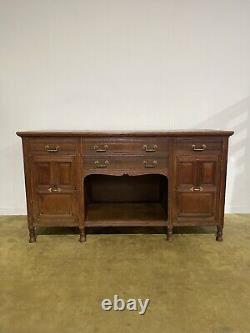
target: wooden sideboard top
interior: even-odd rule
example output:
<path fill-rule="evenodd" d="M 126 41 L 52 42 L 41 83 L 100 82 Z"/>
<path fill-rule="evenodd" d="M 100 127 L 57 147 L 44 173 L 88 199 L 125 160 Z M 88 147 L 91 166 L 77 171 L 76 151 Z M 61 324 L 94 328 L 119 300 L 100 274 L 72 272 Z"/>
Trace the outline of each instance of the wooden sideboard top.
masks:
<path fill-rule="evenodd" d="M 163 137 L 167 136 L 169 137 L 192 136 L 226 136 L 228 137 L 234 134 L 234 131 L 203 129 L 205 130 L 181 130 L 159 131 L 60 131 L 56 130 L 44 131 L 19 131 L 15 133 L 21 137 L 65 137 L 79 136 L 82 137 L 102 137 L 106 136 L 110 137 L 114 136 L 119 137 L 135 137 L 139 136 L 148 137 Z"/>

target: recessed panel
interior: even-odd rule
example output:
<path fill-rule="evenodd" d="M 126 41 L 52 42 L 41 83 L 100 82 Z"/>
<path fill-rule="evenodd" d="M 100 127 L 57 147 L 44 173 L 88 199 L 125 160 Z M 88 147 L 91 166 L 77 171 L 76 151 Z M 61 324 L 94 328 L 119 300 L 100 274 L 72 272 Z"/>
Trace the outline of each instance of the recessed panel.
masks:
<path fill-rule="evenodd" d="M 50 184 L 51 174 L 51 170 L 50 163 L 48 162 L 38 162 L 40 163 L 36 163 L 36 169 L 37 181 L 37 185 L 48 185 Z"/>
<path fill-rule="evenodd" d="M 63 194 L 46 194 L 42 195 L 39 195 L 38 200 L 39 198 L 39 211 L 41 215 L 45 214 L 46 215 L 72 215 L 72 197 L 71 195 Z"/>
<path fill-rule="evenodd" d="M 181 193 L 177 193 L 177 198 L 178 216 L 181 217 L 191 217 L 189 216 L 198 217 L 210 217 L 214 215 L 215 202 L 214 197 L 214 193 L 193 193 L 179 192 Z"/>
<path fill-rule="evenodd" d="M 58 162 L 57 165 L 57 169 L 58 185 L 71 185 L 73 182 L 72 163 L 73 162 Z"/>
<path fill-rule="evenodd" d="M 200 178 L 200 184 L 216 185 L 216 162 L 214 161 L 201 161 L 203 162 L 199 162 Z"/>
<path fill-rule="evenodd" d="M 177 184 L 181 185 L 186 184 L 194 184 L 195 182 L 195 162 L 193 161 L 179 161 L 177 165 Z"/>

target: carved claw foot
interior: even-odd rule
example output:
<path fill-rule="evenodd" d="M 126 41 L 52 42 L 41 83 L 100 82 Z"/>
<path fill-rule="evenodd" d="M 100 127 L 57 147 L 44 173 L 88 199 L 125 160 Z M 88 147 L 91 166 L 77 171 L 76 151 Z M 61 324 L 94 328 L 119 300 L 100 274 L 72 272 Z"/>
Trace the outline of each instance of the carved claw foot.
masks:
<path fill-rule="evenodd" d="M 86 235 L 84 229 L 79 229 L 80 239 L 79 237 L 79 242 L 84 243 L 82 242 L 86 242 Z"/>
<path fill-rule="evenodd" d="M 172 226 L 168 226 L 167 229 L 167 239 L 166 237 L 167 241 L 172 241 L 173 229 L 173 227 Z"/>
<path fill-rule="evenodd" d="M 221 226 L 217 226 L 217 230 L 216 241 L 223 241 L 223 227 Z"/>

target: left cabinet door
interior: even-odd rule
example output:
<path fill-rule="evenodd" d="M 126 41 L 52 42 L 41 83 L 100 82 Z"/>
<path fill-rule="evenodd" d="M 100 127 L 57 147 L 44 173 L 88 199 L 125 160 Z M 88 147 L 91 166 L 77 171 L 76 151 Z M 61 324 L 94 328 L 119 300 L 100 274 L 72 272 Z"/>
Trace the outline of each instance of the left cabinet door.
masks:
<path fill-rule="evenodd" d="M 65 156 L 67 157 L 60 156 L 51 158 L 46 156 L 31 156 L 31 168 L 33 195 L 33 205 L 35 221 L 39 225 L 50 226 L 69 226 L 78 224 L 77 217 L 76 182 L 76 162 L 74 156 Z"/>

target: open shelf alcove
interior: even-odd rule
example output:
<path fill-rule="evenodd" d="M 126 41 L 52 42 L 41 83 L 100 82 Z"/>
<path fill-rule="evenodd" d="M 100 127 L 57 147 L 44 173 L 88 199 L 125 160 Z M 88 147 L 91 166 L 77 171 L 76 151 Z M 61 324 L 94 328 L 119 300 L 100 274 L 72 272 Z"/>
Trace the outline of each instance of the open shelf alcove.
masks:
<path fill-rule="evenodd" d="M 168 207 L 168 180 L 166 176 L 161 174 L 125 175 L 89 174 L 84 179 L 85 215 L 85 225 L 88 227 L 94 227 L 135 226 L 144 226 L 155 227 L 167 225 Z"/>

